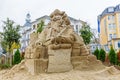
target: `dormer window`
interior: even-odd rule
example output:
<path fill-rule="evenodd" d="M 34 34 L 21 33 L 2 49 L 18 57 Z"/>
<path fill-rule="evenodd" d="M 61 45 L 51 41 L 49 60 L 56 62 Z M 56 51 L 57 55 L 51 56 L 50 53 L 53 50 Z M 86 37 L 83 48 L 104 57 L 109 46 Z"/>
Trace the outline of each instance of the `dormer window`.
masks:
<path fill-rule="evenodd" d="M 108 8 L 108 12 L 114 12 L 114 8 L 112 7 L 110 8 Z"/>

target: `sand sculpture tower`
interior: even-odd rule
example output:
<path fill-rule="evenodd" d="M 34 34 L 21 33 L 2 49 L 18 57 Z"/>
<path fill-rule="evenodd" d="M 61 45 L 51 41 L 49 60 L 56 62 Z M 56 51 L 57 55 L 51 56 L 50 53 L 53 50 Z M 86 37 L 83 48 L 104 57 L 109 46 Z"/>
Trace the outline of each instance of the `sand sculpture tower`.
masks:
<path fill-rule="evenodd" d="M 77 34 L 74 31 L 71 25 L 67 15 L 64 11 L 60 11 L 57 9 L 52 13 L 51 13 L 50 17 L 51 21 L 48 24 L 40 34 L 34 33 L 31 34 L 30 40 L 30 44 L 27 48 L 25 52 L 25 57 L 26 61 L 25 64 L 28 71 L 33 74 L 41 73 L 46 72 L 62 72 L 69 71 L 72 69 L 81 69 L 80 65 L 84 64 L 80 62 L 83 60 L 83 61 L 85 60 L 89 61 L 91 57 L 90 55 L 89 57 L 89 53 L 84 43 L 82 38 Z M 96 60 L 96 58 L 92 56 L 92 59 L 95 60 Z M 85 67 L 84 65 L 83 67 Z"/>

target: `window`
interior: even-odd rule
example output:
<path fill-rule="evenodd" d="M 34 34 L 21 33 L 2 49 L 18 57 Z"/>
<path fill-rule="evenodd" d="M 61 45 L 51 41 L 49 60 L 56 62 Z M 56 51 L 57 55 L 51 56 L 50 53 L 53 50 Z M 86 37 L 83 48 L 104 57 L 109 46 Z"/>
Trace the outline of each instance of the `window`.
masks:
<path fill-rule="evenodd" d="M 118 49 L 118 42 L 116 40 L 114 43 L 115 50 Z"/>
<path fill-rule="evenodd" d="M 111 24 L 108 24 L 108 28 L 111 29 Z"/>
<path fill-rule="evenodd" d="M 109 34 L 109 40 L 113 39 L 112 38 L 112 34 Z"/>
<path fill-rule="evenodd" d="M 113 38 L 116 38 L 117 36 L 115 32 L 113 35 Z"/>
<path fill-rule="evenodd" d="M 118 48 L 120 48 L 120 41 L 118 41 Z"/>
<path fill-rule="evenodd" d="M 111 17 L 111 18 L 113 21 L 115 17 L 114 16 L 113 14 Z"/>
<path fill-rule="evenodd" d="M 116 27 L 115 23 L 110 23 L 112 24 L 108 24 L 108 28 L 111 30 L 116 29 Z"/>
<path fill-rule="evenodd" d="M 115 41 L 114 44 L 116 50 L 120 48 L 120 39 L 119 41 Z"/>
<path fill-rule="evenodd" d="M 117 28 L 116 27 L 115 23 L 113 23 L 112 26 L 113 29 Z"/>
<path fill-rule="evenodd" d="M 76 25 L 76 31 L 78 34 L 78 25 Z"/>
<path fill-rule="evenodd" d="M 108 18 L 108 20 L 110 20 L 114 21 L 115 18 L 114 15 L 109 15 Z"/>
<path fill-rule="evenodd" d="M 108 45 L 104 45 L 104 47 L 105 51 L 109 51 L 109 49 Z"/>
<path fill-rule="evenodd" d="M 108 8 L 108 12 L 113 12 L 114 10 L 114 8 L 112 7 L 110 8 Z"/>

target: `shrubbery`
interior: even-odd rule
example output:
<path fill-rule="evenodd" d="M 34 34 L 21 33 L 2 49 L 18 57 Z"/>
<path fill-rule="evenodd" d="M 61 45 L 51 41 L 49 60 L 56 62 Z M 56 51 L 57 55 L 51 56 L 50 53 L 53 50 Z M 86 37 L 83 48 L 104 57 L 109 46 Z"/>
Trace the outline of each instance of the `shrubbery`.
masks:
<path fill-rule="evenodd" d="M 113 48 L 112 46 L 109 53 L 109 59 L 110 63 L 116 65 L 117 63 L 117 56 L 114 49 Z"/>
<path fill-rule="evenodd" d="M 107 55 L 106 52 L 105 53 L 104 49 L 100 49 L 99 51 L 98 47 L 94 52 L 93 54 L 95 55 L 97 59 L 103 61 L 101 62 L 106 62 L 108 65 L 113 65 L 120 66 L 120 50 L 116 53 L 112 46 L 111 47 L 109 53 Z M 110 63 L 111 64 L 109 64 L 109 63 Z"/>
<path fill-rule="evenodd" d="M 93 54 L 95 55 L 98 60 L 99 52 L 98 47 L 94 52 Z"/>
<path fill-rule="evenodd" d="M 105 53 L 104 49 L 100 49 L 98 57 L 98 59 L 102 61 L 103 63 L 105 61 L 106 55 L 106 51 Z"/>
<path fill-rule="evenodd" d="M 21 58 L 19 50 L 17 48 L 17 50 L 14 55 L 14 59 L 13 63 L 16 64 L 20 63 L 21 62 Z"/>
<path fill-rule="evenodd" d="M 0 64 L 0 69 L 5 69 L 10 68 L 10 65 L 8 64 Z"/>

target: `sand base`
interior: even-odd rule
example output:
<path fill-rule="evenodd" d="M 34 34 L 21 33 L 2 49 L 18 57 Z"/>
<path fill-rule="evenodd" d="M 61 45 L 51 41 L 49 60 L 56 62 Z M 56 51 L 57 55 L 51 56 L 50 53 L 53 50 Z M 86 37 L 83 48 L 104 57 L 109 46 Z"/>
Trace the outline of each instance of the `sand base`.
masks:
<path fill-rule="evenodd" d="M 120 71 L 118 70 L 114 67 L 113 66 L 109 67 L 105 67 L 101 66 L 104 64 L 94 65 L 97 66 L 93 68 L 97 68 L 95 69 L 91 68 L 78 70 L 72 70 L 68 72 L 56 73 L 42 73 L 35 75 L 30 74 L 26 69 L 25 63 L 24 65 L 25 60 L 23 60 L 20 64 L 16 65 L 9 70 L 1 70 L 0 73 L 0 80 L 120 80 Z M 101 67 L 100 70 L 98 67 Z"/>
<path fill-rule="evenodd" d="M 110 67 L 106 67 L 105 69 L 97 71 L 91 71 L 93 70 L 89 71 L 84 71 L 76 70 L 72 70 L 68 72 L 60 73 L 49 73 L 51 74 L 44 73 L 36 75 L 32 75 L 25 70 L 21 70 L 17 71 L 14 73 L 14 71 L 10 70 L 4 70 L 0 71 L 0 80 L 119 80 L 120 78 L 120 71 L 119 71 L 112 66 Z"/>

